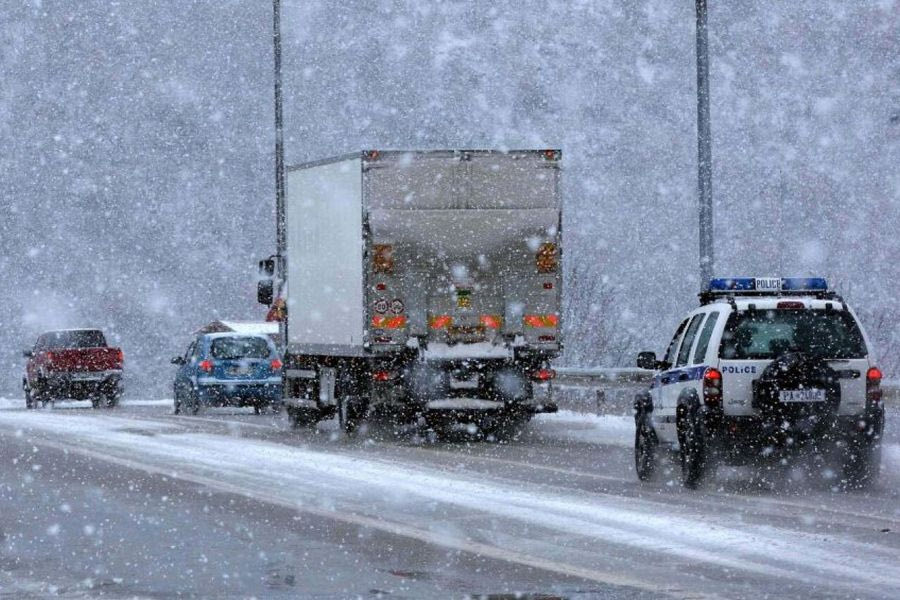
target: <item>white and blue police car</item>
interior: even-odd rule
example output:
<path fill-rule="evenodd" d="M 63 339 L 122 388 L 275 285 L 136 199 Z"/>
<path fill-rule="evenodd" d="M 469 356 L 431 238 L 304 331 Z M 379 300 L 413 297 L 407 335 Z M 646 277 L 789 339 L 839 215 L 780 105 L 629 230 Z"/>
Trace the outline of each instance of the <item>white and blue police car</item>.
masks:
<path fill-rule="evenodd" d="M 637 366 L 655 370 L 650 389 L 635 398 L 635 466 L 641 481 L 652 477 L 661 449 L 668 447 L 679 455 L 683 485 L 693 489 L 719 464 L 746 464 L 762 460 L 783 460 L 806 450 L 839 463 L 839 469 L 830 469 L 843 487 L 865 487 L 877 477 L 880 464 L 880 440 L 885 420 L 880 387 L 882 374 L 875 364 L 868 339 L 852 309 L 819 278 L 712 278 L 707 290 L 700 294 L 700 305 L 680 322 L 664 356 L 659 360 L 653 352 L 640 352 Z"/>

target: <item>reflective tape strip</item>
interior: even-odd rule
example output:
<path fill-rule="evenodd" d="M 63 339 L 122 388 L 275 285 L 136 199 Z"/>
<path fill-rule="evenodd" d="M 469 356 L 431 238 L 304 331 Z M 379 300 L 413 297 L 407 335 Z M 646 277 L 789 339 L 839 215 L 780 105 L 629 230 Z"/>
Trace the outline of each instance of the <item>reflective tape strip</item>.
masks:
<path fill-rule="evenodd" d="M 289 369 L 285 371 L 286 377 L 291 378 L 295 378 L 316 379 L 316 371 L 309 369 Z"/>

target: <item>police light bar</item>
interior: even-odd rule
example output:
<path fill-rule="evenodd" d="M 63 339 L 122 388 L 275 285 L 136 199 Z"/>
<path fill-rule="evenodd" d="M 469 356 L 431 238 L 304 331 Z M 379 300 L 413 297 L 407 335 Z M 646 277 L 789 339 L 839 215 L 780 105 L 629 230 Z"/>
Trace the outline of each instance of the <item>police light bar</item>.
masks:
<path fill-rule="evenodd" d="M 749 293 L 754 294 L 790 292 L 823 293 L 828 291 L 827 281 L 823 278 L 767 278 L 741 277 L 739 278 L 714 278 L 710 280 L 708 291 L 713 294 Z"/>

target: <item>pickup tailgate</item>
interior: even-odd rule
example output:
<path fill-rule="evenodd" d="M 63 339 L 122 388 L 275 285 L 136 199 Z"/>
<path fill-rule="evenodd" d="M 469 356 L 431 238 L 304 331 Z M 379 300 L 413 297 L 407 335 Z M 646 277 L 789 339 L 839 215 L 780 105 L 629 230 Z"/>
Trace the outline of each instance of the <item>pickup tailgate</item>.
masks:
<path fill-rule="evenodd" d="M 48 352 L 47 366 L 53 371 L 86 372 L 113 370 L 121 370 L 123 363 L 123 354 L 120 348 L 95 347 L 95 348 L 61 349 Z"/>

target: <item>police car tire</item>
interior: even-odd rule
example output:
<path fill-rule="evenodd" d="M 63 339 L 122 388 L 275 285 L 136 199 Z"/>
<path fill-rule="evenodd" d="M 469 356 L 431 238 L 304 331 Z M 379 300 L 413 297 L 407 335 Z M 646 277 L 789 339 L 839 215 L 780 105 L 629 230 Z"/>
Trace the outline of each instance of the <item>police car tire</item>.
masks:
<path fill-rule="evenodd" d="M 707 465 L 706 446 L 702 426 L 697 414 L 688 414 L 679 425 L 680 459 L 682 474 L 682 484 L 689 489 L 696 489 L 702 482 L 706 473 Z"/>
<path fill-rule="evenodd" d="M 656 434 L 650 426 L 644 423 L 640 423 L 636 425 L 634 450 L 635 467 L 637 476 L 640 481 L 647 481 L 652 479 L 655 471 L 657 459 L 657 450 L 658 442 Z"/>
<path fill-rule="evenodd" d="M 849 489 L 868 489 L 877 479 L 880 471 L 881 461 L 881 444 L 868 440 L 860 442 L 852 442 L 847 446 L 848 453 L 845 459 L 843 469 L 843 478 L 845 487 Z"/>

